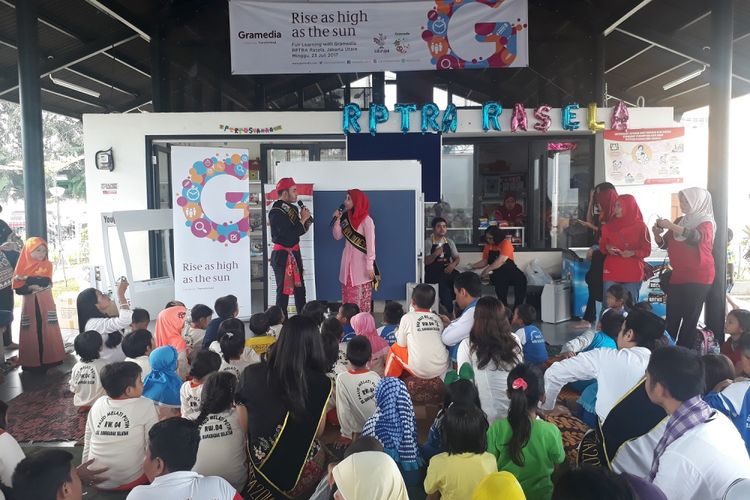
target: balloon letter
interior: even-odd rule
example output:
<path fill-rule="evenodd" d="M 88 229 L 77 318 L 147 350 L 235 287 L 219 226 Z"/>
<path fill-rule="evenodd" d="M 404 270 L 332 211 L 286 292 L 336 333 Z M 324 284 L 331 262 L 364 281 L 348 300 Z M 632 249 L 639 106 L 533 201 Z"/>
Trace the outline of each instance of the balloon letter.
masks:
<path fill-rule="evenodd" d="M 433 103 L 428 103 L 423 105 L 421 112 L 421 131 L 424 135 L 430 128 L 436 132 L 440 132 L 441 129 L 437 121 L 440 112 L 438 106 Z"/>
<path fill-rule="evenodd" d="M 588 104 L 588 127 L 591 131 L 596 132 L 600 131 L 605 129 L 605 122 L 596 122 L 597 114 L 597 103 L 593 102 Z"/>
<path fill-rule="evenodd" d="M 621 100 L 614 109 L 611 122 L 611 128 L 615 130 L 622 131 L 627 131 L 628 129 L 629 112 L 627 107 Z"/>
<path fill-rule="evenodd" d="M 361 132 L 361 128 L 358 122 L 358 120 L 361 115 L 361 108 L 355 103 L 348 103 L 343 108 L 343 132 L 348 135 L 350 127 L 357 133 Z"/>
<path fill-rule="evenodd" d="M 408 103 L 410 104 L 406 104 L 396 103 L 393 110 L 401 114 L 401 123 L 400 130 L 405 134 L 409 132 L 410 126 L 410 113 L 415 112 L 417 108 L 416 109 L 416 104 Z"/>
<path fill-rule="evenodd" d="M 442 133 L 452 132 L 456 133 L 457 127 L 457 109 L 455 105 L 451 103 L 446 108 L 443 115 L 442 128 Z"/>
<path fill-rule="evenodd" d="M 500 131 L 501 127 L 499 122 L 499 118 L 503 110 L 502 106 L 498 103 L 494 101 L 489 101 L 484 103 L 482 110 L 482 127 L 485 132 L 489 130 L 491 126 L 493 130 Z"/>
<path fill-rule="evenodd" d="M 389 111 L 384 105 L 371 103 L 369 110 L 369 130 L 371 135 L 376 135 L 377 131 L 377 124 L 386 122 L 389 118 Z"/>
<path fill-rule="evenodd" d="M 576 130 L 580 127 L 580 122 L 576 120 L 576 114 L 575 110 L 579 109 L 579 104 L 571 104 L 564 107 L 563 109 L 562 124 L 563 129 L 571 131 Z"/>
<path fill-rule="evenodd" d="M 542 132 L 547 132 L 551 125 L 551 118 L 549 114 L 552 108 L 548 105 L 541 105 L 534 110 L 534 118 L 538 121 L 534 125 L 535 129 Z"/>
<path fill-rule="evenodd" d="M 527 132 L 527 127 L 528 123 L 525 109 L 522 103 L 516 103 L 514 106 L 513 113 L 511 119 L 511 131 L 516 133 L 519 129 Z"/>

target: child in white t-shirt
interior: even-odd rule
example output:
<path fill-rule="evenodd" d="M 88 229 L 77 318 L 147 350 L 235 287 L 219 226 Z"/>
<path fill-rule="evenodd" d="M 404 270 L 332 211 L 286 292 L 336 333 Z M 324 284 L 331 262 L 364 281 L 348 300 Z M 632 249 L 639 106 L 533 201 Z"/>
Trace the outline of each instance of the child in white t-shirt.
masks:
<path fill-rule="evenodd" d="M 350 366 L 349 370 L 338 375 L 336 381 L 336 410 L 341 429 L 341 436 L 348 440 L 352 440 L 361 433 L 365 422 L 376 411 L 375 390 L 380 380 L 380 376 L 367 368 L 372 352 L 370 342 L 366 337 L 358 335 L 351 339 L 347 345 L 347 356 Z"/>
<path fill-rule="evenodd" d="M 409 312 L 402 317 L 396 335 L 396 343 L 392 346 L 388 356 L 385 376 L 400 377 L 404 371 L 422 379 L 431 379 L 443 376 L 450 367 L 450 360 L 449 353 L 442 340 L 443 323 L 439 316 L 429 310 L 435 299 L 435 289 L 430 284 L 418 284 L 412 292 L 412 306 Z"/>
<path fill-rule="evenodd" d="M 222 360 L 219 354 L 209 350 L 204 350 L 196 352 L 189 374 L 191 379 L 182 384 L 180 391 L 181 409 L 181 414 L 183 418 L 196 419 L 200 411 L 201 403 L 201 396 L 203 389 L 203 385 L 207 376 L 219 370 Z"/>
<path fill-rule="evenodd" d="M 150 484 L 136 487 L 127 496 L 127 500 L 184 499 L 242 500 L 242 496 L 225 480 L 219 477 L 205 477 L 190 470 L 195 463 L 201 439 L 198 427 L 193 421 L 178 417 L 174 417 L 155 424 L 148 434 L 148 443 L 144 465 L 144 470 Z"/>
<path fill-rule="evenodd" d="M 100 353 L 103 347 L 102 335 L 95 331 L 86 331 L 77 335 L 74 340 L 74 347 L 79 360 L 72 369 L 69 383 L 69 387 L 74 396 L 74 406 L 78 407 L 80 411 L 88 411 L 95 401 L 105 393 L 100 380 L 100 372 L 106 363 L 100 359 Z"/>
<path fill-rule="evenodd" d="M 284 323 L 285 319 L 284 311 L 278 306 L 275 305 L 268 308 L 265 313 L 269 321 L 270 328 L 270 332 L 269 334 L 276 338 L 278 338 Z"/>
<path fill-rule="evenodd" d="M 154 347 L 153 336 L 151 332 L 145 329 L 139 329 L 127 334 L 123 339 L 122 344 L 122 350 L 126 356 L 125 361 L 131 361 L 139 365 L 142 371 L 141 376 L 143 381 L 151 371 L 149 356 Z"/>
<path fill-rule="evenodd" d="M 245 450 L 247 446 L 247 409 L 241 405 L 235 405 L 234 398 L 238 382 L 230 372 L 218 372 L 207 376 L 203 391 L 204 396 L 196 421 L 200 430 L 200 442 L 196 461 L 192 470 L 206 476 L 219 476 L 226 480 L 235 488 L 239 490 L 243 488 L 248 478 L 248 468 Z"/>
<path fill-rule="evenodd" d="M 131 332 L 139 330 L 148 330 L 149 326 L 151 320 L 149 312 L 145 309 L 139 308 L 134 308 L 132 311 L 132 316 L 131 323 L 129 328 Z"/>
<path fill-rule="evenodd" d="M 192 361 L 196 351 L 200 350 L 204 339 L 207 327 L 212 318 L 214 312 L 209 306 L 202 304 L 195 304 L 190 311 L 190 319 L 188 328 L 184 336 L 188 352 L 188 356 Z"/>
<path fill-rule="evenodd" d="M 24 453 L 15 438 L 4 430 L 7 428 L 6 415 L 8 407 L 5 402 L 0 401 L 0 482 L 4 488 L 10 489 L 12 485 L 12 475 L 18 463 L 25 458 Z M 0 498 L 2 498 L 2 491 L 0 488 Z"/>
<path fill-rule="evenodd" d="M 212 342 L 209 349 L 222 355 L 222 364 L 219 371 L 230 371 L 239 378 L 241 373 L 248 365 L 260 362 L 260 356 L 251 348 L 245 346 L 246 337 L 244 323 L 240 320 L 233 317 L 222 322 L 218 329 L 219 342 Z"/>
<path fill-rule="evenodd" d="M 106 480 L 97 486 L 102 489 L 130 489 L 139 484 L 145 484 L 147 480 L 143 472 L 143 465 L 147 442 L 148 431 L 158 420 L 157 412 L 152 401 L 142 397 L 143 389 L 140 366 L 132 362 L 117 362 L 104 366 L 99 377 L 107 394 L 96 401 L 89 412 L 86 424 L 82 462 L 94 459 L 94 467 L 107 469 Z"/>

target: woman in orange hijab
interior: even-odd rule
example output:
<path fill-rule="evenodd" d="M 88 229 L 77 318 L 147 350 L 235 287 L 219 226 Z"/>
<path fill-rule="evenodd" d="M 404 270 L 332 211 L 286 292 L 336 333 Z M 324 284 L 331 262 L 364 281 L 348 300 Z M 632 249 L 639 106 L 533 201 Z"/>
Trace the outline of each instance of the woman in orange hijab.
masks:
<path fill-rule="evenodd" d="M 157 317 L 155 331 L 155 347 L 171 346 L 174 347 L 178 354 L 178 365 L 177 372 L 184 380 L 189 372 L 188 359 L 187 344 L 183 335 L 185 328 L 185 319 L 187 312 L 185 305 L 176 305 L 162 310 Z"/>
<path fill-rule="evenodd" d="M 19 363 L 24 369 L 45 368 L 62 363 L 65 353 L 56 311 L 56 306 L 51 292 L 53 267 L 48 258 L 48 245 L 42 238 L 32 237 L 26 241 L 19 257 L 12 283 L 12 287 L 23 299 L 20 334 Z"/>

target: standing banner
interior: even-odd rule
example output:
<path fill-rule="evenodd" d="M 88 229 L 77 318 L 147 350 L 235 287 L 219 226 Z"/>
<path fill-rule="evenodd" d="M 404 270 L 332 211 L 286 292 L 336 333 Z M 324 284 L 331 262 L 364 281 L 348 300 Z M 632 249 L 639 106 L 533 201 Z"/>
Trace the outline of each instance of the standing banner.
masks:
<path fill-rule="evenodd" d="M 528 0 L 509 0 L 494 2 L 483 0 L 444 1 L 324 2 L 297 3 L 254 0 L 229 0 L 232 74 L 277 74 L 359 72 L 504 68 L 528 66 Z"/>
<path fill-rule="evenodd" d="M 300 249 L 302 257 L 303 277 L 306 289 L 306 300 L 310 301 L 316 299 L 314 242 L 314 232 L 312 226 L 300 239 Z M 274 245 L 271 239 L 271 231 L 269 222 L 266 216 L 267 236 L 267 260 L 268 292 L 268 305 L 276 304 L 276 291 L 277 287 L 274 273 L 270 263 L 270 257 Z M 304 184 L 297 184 L 298 199 L 310 210 L 314 214 L 313 184 Z M 278 194 L 274 184 L 264 184 L 266 215 L 269 211 L 274 202 L 278 200 Z M 296 311 L 296 306 L 293 294 L 289 298 L 289 311 Z M 320 223 L 317 219 L 316 224 Z"/>
<path fill-rule="evenodd" d="M 625 131 L 609 130 L 603 132 L 606 172 L 606 180 L 615 185 L 638 185 L 683 183 L 682 173 L 684 146 L 684 128 L 654 128 L 652 129 L 634 129 Z"/>
<path fill-rule="evenodd" d="M 212 307 L 218 297 L 230 294 L 237 296 L 241 316 L 246 317 L 251 314 L 250 245 L 248 234 L 250 230 L 248 150 L 238 149 L 172 146 L 171 151 L 171 167 L 174 190 L 173 194 L 175 297 L 191 307 L 199 302 Z"/>

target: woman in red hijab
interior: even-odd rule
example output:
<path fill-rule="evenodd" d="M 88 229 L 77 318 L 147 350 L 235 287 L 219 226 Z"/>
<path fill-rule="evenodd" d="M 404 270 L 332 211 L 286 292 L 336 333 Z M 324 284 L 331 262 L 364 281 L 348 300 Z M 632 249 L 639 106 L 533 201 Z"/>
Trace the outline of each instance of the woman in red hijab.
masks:
<path fill-rule="evenodd" d="M 332 230 L 335 240 L 345 239 L 346 243 L 342 254 L 339 280 L 342 287 L 342 302 L 358 304 L 361 312 L 371 312 L 372 296 L 372 290 L 379 280 L 379 275 L 375 261 L 375 225 L 369 214 L 369 199 L 363 192 L 357 189 L 350 189 L 344 202 L 345 210 L 342 214 L 338 209 L 334 214 L 335 222 Z"/>
<path fill-rule="evenodd" d="M 641 284 L 644 276 L 644 259 L 651 254 L 651 244 L 650 233 L 644 222 L 639 208 L 635 199 L 632 195 L 620 195 L 614 205 L 611 218 L 601 227 L 600 250 L 605 256 L 603 276 L 604 283 L 603 290 L 604 298 L 610 286 L 617 283 L 621 284 L 630 292 L 633 302 L 638 302 Z"/>
<path fill-rule="evenodd" d="M 48 258 L 47 244 L 42 238 L 32 237 L 27 240 L 19 257 L 13 278 L 12 287 L 23 299 L 20 334 L 19 363 L 24 369 L 46 368 L 62 363 L 65 353 L 54 300 L 51 292 L 53 267 Z"/>

